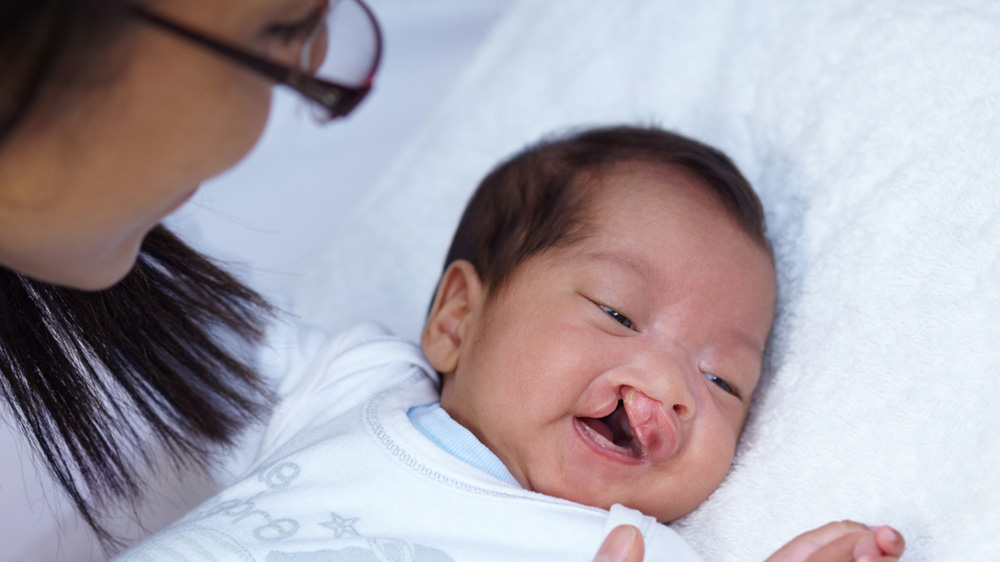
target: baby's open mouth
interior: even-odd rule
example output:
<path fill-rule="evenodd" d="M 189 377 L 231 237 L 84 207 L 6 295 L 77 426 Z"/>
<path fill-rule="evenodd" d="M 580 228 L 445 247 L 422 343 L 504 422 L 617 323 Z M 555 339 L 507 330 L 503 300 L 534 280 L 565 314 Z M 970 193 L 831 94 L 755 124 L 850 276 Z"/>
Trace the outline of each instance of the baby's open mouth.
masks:
<path fill-rule="evenodd" d="M 641 445 L 634 432 L 625 407 L 623 401 L 619 398 L 616 409 L 608 415 L 601 418 L 592 418 L 582 417 L 578 418 L 591 433 L 595 440 L 604 447 L 635 458 L 641 458 L 643 454 Z"/>

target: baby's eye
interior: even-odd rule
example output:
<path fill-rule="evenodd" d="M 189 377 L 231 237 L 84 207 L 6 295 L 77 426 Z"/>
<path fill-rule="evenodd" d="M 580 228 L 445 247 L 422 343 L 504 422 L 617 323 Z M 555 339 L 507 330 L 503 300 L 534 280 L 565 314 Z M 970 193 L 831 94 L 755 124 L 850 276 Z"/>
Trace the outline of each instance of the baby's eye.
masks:
<path fill-rule="evenodd" d="M 724 380 L 715 375 L 707 372 L 703 374 L 711 381 L 717 385 L 721 388 L 726 392 L 735 396 L 739 397 L 739 395 L 731 385 L 730 385 Z"/>
<path fill-rule="evenodd" d="M 630 319 L 614 310 L 606 306 L 602 305 L 598 305 L 603 311 L 616 321 L 624 326 L 629 329 L 634 329 L 634 325 Z"/>

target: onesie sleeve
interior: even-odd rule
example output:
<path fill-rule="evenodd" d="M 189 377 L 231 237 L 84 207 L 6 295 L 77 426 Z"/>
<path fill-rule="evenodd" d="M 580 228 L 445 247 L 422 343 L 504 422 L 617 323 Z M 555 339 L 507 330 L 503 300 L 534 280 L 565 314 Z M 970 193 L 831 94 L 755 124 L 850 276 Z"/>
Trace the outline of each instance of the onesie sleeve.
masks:
<path fill-rule="evenodd" d="M 604 532 L 605 536 L 614 528 L 620 525 L 627 524 L 637 527 L 643 536 L 645 544 L 645 559 L 653 561 L 682 562 L 705 562 L 678 533 L 668 526 L 659 522 L 654 518 L 620 504 L 616 504 L 611 507 L 605 526 Z"/>
<path fill-rule="evenodd" d="M 390 342 L 409 350 L 402 359 L 421 366 L 422 356 L 413 345 L 403 341 L 375 323 L 365 324 L 331 337 L 323 330 L 315 327 L 280 321 L 270 327 L 266 342 L 259 350 L 255 362 L 262 377 L 277 393 L 278 401 L 266 422 L 250 427 L 241 434 L 236 444 L 212 470 L 213 479 L 220 489 L 227 487 L 246 474 L 262 459 L 293 437 L 334 417 L 355 406 L 369 395 L 372 389 L 385 382 L 372 374 L 378 370 L 368 369 L 369 363 L 354 358 L 371 356 L 374 352 L 367 351 L 373 343 Z"/>
<path fill-rule="evenodd" d="M 321 330 L 284 321 L 278 319 L 268 327 L 266 339 L 257 349 L 252 361 L 263 381 L 277 393 L 280 405 L 283 396 L 301 384 L 310 363 L 314 361 L 327 337 Z M 232 447 L 224 451 L 219 460 L 209 471 L 218 489 L 223 489 L 234 483 L 246 473 L 257 455 L 266 427 L 272 423 L 278 408 L 265 420 L 244 429 Z"/>

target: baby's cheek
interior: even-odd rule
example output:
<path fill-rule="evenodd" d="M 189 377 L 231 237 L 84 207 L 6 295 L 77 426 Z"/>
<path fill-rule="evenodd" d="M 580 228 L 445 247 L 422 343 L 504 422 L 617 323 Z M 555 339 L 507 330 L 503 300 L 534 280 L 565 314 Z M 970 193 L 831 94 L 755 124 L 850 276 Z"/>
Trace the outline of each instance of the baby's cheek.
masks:
<path fill-rule="evenodd" d="M 716 427 L 701 440 L 693 444 L 692 481 L 702 489 L 706 498 L 719 486 L 731 467 L 735 454 L 739 433 L 732 425 L 720 420 Z"/>

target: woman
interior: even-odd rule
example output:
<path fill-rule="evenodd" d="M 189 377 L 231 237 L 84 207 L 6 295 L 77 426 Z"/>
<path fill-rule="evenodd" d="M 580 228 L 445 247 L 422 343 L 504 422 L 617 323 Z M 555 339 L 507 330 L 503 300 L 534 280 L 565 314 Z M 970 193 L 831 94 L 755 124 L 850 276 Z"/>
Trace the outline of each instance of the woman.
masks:
<path fill-rule="evenodd" d="M 99 507 L 141 499 L 142 478 L 157 448 L 163 448 L 173 462 L 204 467 L 244 426 L 266 415 L 274 397 L 232 342 L 258 343 L 271 310 L 261 298 L 159 226 L 159 221 L 191 196 L 202 181 L 232 166 L 252 148 L 266 122 L 274 83 L 289 85 L 319 107 L 323 120 L 348 114 L 367 92 L 380 57 L 380 40 L 374 18 L 360 2 L 329 0 L 147 0 L 7 0 L 0 9 L 0 261 L 0 394 L 37 454 L 105 545 L 115 545 L 115 538 L 100 524 Z M 642 540 L 633 527 L 619 527 L 609 535 L 596 559 L 634 561 L 642 559 Z M 317 72 L 329 52 L 337 66 Z M 329 44 L 342 36 L 348 43 L 342 48 Z"/>
<path fill-rule="evenodd" d="M 361 4 L 312 0 L 168 1 L 128 4 L 111 1 L 14 0 L 0 7 L 0 254 L 0 294 L 4 295 L 0 329 L 0 389 L 16 420 L 47 467 L 106 545 L 114 540 L 98 521 L 97 506 L 137 499 L 151 451 L 162 447 L 174 461 L 202 466 L 243 427 L 267 413 L 272 395 L 246 362 L 220 341 L 257 342 L 270 308 L 261 298 L 156 224 L 191 196 L 201 182 L 236 163 L 256 142 L 268 116 L 272 84 L 291 81 L 330 118 L 348 114 L 366 94 L 380 56 L 377 25 Z M 340 57 L 340 85 L 315 74 L 329 49 L 331 24 L 351 25 L 368 33 L 351 35 L 352 56 Z"/>
<path fill-rule="evenodd" d="M 17 1 L 4 3 L 0 26 L 0 222 L 0 287 L 4 300 L 0 341 L 3 396 L 40 457 L 105 545 L 113 540 L 96 518 L 96 505 L 138 499 L 143 466 L 149 464 L 148 438 L 178 462 L 204 466 L 218 446 L 228 444 L 240 429 L 267 412 L 272 396 L 250 367 L 220 340 L 257 341 L 269 308 L 261 298 L 158 226 L 160 219 L 190 197 L 203 180 L 230 167 L 254 145 L 267 118 L 275 68 L 292 77 L 313 74 L 326 52 L 328 3 L 315 1 L 155 2 L 134 7 L 117 2 Z M 379 58 L 375 40 L 367 73 L 353 89 L 300 81 L 318 94 L 342 94 L 325 108 L 330 116 L 347 113 L 364 93 Z M 211 38 L 245 48 L 249 58 L 198 39 L 200 29 L 211 30 Z"/>

